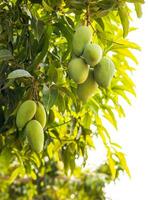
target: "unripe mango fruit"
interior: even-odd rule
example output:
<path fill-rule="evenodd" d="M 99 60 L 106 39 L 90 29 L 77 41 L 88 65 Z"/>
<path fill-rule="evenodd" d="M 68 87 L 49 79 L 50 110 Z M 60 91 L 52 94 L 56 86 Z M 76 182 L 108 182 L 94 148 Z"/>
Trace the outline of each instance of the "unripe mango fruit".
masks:
<path fill-rule="evenodd" d="M 96 44 L 87 44 L 85 47 L 83 54 L 83 56 L 85 60 L 87 63 L 88 64 L 91 66 L 94 66 L 99 63 L 102 58 L 102 50 L 100 46 Z"/>
<path fill-rule="evenodd" d="M 75 58 L 71 60 L 68 66 L 68 69 L 70 77 L 78 84 L 83 83 L 86 79 L 88 75 L 89 71 L 89 67 L 88 66 L 84 61 L 83 59 L 79 58 Z"/>
<path fill-rule="evenodd" d="M 115 68 L 114 64 L 111 59 L 107 57 L 103 57 L 99 64 L 95 66 L 94 71 L 94 77 L 97 83 L 101 86 L 105 88 L 108 88 L 112 79 L 114 74 Z"/>
<path fill-rule="evenodd" d="M 32 120 L 26 125 L 25 132 L 26 133 L 30 146 L 31 144 L 31 148 L 36 152 L 39 153 L 43 150 L 44 140 L 44 136 L 43 129 L 40 123 L 36 120 Z"/>
<path fill-rule="evenodd" d="M 39 102 L 37 103 L 37 107 L 35 115 L 35 119 L 40 122 L 41 126 L 44 128 L 46 124 L 46 112 L 43 105 Z"/>
<path fill-rule="evenodd" d="M 91 29 L 90 31 L 89 27 L 85 26 L 79 26 L 81 27 L 77 28 L 75 34 L 74 34 L 72 43 L 73 47 L 73 51 L 76 56 L 78 56 L 82 55 L 84 49 L 86 44 L 91 42 L 92 36 Z"/>
<path fill-rule="evenodd" d="M 29 121 L 33 118 L 36 112 L 36 103 L 34 101 L 30 100 L 27 100 L 21 104 L 17 112 L 16 119 L 16 124 L 19 130 L 23 130 L 22 129 L 26 124 Z"/>
<path fill-rule="evenodd" d="M 94 71 L 95 70 L 91 69 L 90 68 L 88 77 L 84 83 L 78 85 L 77 92 L 79 99 L 80 99 L 84 102 L 85 102 L 89 99 L 88 98 L 92 97 L 95 93 L 97 89 L 98 86 L 94 79 Z"/>

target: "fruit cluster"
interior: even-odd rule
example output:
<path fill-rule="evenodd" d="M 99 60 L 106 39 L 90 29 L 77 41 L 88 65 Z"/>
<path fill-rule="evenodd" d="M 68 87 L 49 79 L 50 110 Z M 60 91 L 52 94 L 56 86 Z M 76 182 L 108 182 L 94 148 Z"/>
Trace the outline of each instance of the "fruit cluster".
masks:
<path fill-rule="evenodd" d="M 32 100 L 26 100 L 26 101 L 22 103 L 18 109 L 16 117 L 16 124 L 19 131 L 23 130 L 25 133 L 29 142 L 29 143 L 34 151 L 38 153 L 40 153 L 43 149 L 44 141 L 44 137 L 43 128 L 45 127 L 46 123 L 46 113 L 43 105 L 39 102 L 36 103 Z"/>
<path fill-rule="evenodd" d="M 89 98 L 94 95 L 97 89 L 98 85 L 105 88 L 108 88 L 113 77 L 115 69 L 114 64 L 110 58 L 103 56 L 103 52 L 100 46 L 97 44 L 92 43 L 92 33 L 88 26 L 79 26 L 81 27 L 77 28 L 75 33 L 74 34 L 72 44 L 73 42 L 73 50 L 74 56 L 70 62 L 68 66 L 68 68 L 69 76 L 78 84 L 77 91 L 78 96 L 82 101 L 86 102 L 88 98 Z"/>

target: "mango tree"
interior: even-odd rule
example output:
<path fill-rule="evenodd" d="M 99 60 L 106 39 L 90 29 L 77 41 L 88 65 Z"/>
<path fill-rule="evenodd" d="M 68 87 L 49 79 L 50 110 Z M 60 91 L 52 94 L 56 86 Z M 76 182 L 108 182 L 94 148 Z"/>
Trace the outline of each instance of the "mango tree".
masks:
<path fill-rule="evenodd" d="M 106 125 L 106 119 L 116 130 L 118 117 L 125 117 L 123 105 L 123 100 L 131 105 L 130 96 L 135 94 L 135 84 L 132 80 L 131 74 L 135 70 L 135 66 L 138 62 L 131 49 L 141 50 L 139 46 L 128 38 L 128 34 L 136 29 L 130 25 L 134 11 L 140 18 L 142 14 L 141 7 L 143 0 L 31 0 L 1 0 L 0 5 L 0 199 L 6 200 L 11 199 L 19 199 L 23 200 L 32 199 L 78 199 L 106 200 L 104 190 L 105 184 L 115 180 L 119 175 L 121 171 L 126 172 L 130 177 L 130 173 L 122 147 L 114 141 Z M 106 162 L 93 171 L 88 171 L 83 169 L 87 161 L 89 149 L 95 149 L 94 141 L 95 137 L 101 138 L 107 153 Z M 79 158 L 83 159 L 82 166 L 77 165 Z"/>

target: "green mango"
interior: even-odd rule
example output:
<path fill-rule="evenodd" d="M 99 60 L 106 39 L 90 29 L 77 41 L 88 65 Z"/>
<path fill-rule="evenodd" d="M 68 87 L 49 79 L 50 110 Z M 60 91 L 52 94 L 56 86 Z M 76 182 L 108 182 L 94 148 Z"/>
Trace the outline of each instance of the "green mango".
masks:
<path fill-rule="evenodd" d="M 91 97 L 94 95 L 98 87 L 98 86 L 94 79 L 94 71 L 95 70 L 91 69 L 90 68 L 88 77 L 84 83 L 78 85 L 77 90 L 77 94 L 80 100 L 83 100 L 81 101 L 85 102 Z"/>
<path fill-rule="evenodd" d="M 44 136 L 43 129 L 40 123 L 36 120 L 32 120 L 26 125 L 25 132 L 26 136 L 27 134 L 27 138 L 31 147 L 35 152 L 39 153 L 43 150 L 44 140 Z"/>
<path fill-rule="evenodd" d="M 79 58 L 75 58 L 71 60 L 68 66 L 68 71 L 71 78 L 78 84 L 83 83 L 86 79 L 88 75 L 89 71 L 89 67 L 88 66 L 83 59 Z"/>
<path fill-rule="evenodd" d="M 46 124 L 46 112 L 43 105 L 39 102 L 37 103 L 37 107 L 35 115 L 35 119 L 40 122 L 41 126 L 44 128 Z"/>
<path fill-rule="evenodd" d="M 99 64 L 95 66 L 94 71 L 94 77 L 97 83 L 101 86 L 105 88 L 108 88 L 110 84 L 114 74 L 115 68 L 114 64 L 111 59 L 107 57 L 103 57 Z"/>
<path fill-rule="evenodd" d="M 21 104 L 17 112 L 16 119 L 16 124 L 19 130 L 23 130 L 22 129 L 26 124 L 29 121 L 33 118 L 36 112 L 36 103 L 32 100 L 27 100 Z"/>
<path fill-rule="evenodd" d="M 87 44 L 85 47 L 83 54 L 83 57 L 87 63 L 88 64 L 91 66 L 94 66 L 99 63 L 102 58 L 102 52 L 103 54 L 101 47 L 99 45 L 95 44 Z"/>
<path fill-rule="evenodd" d="M 75 34 L 74 34 L 72 43 L 73 47 L 73 51 L 76 56 L 78 56 L 82 55 L 84 49 L 86 44 L 91 42 L 92 37 L 92 33 L 90 29 L 88 28 L 90 27 L 84 26 L 79 26 L 81 27 L 77 28 Z"/>

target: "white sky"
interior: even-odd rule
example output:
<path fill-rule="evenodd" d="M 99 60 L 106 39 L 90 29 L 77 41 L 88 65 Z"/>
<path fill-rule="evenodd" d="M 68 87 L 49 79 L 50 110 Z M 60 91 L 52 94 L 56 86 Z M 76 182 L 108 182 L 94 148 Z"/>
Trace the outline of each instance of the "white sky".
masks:
<path fill-rule="evenodd" d="M 137 70 L 133 76 L 133 80 L 135 81 L 136 85 L 137 98 L 132 98 L 132 106 L 126 106 L 126 118 L 118 120 L 119 125 L 119 129 L 117 133 L 115 132 L 116 137 L 119 142 L 123 147 L 124 152 L 126 152 L 127 156 L 128 164 L 131 170 L 132 178 L 130 179 L 125 175 L 120 178 L 120 181 L 117 181 L 116 184 L 111 184 L 107 189 L 107 195 L 113 200 L 148 200 L 148 2 L 146 2 L 143 7 L 143 17 L 140 19 L 134 19 L 134 26 L 139 27 L 136 31 L 131 33 L 129 39 L 139 44 L 142 48 L 141 52 L 135 53 L 139 61 L 139 65 L 137 66 Z M 89 159 L 89 163 L 97 165 L 104 159 L 104 151 L 100 145 L 95 153 L 91 154 Z M 98 156 L 98 162 L 96 160 Z"/>

